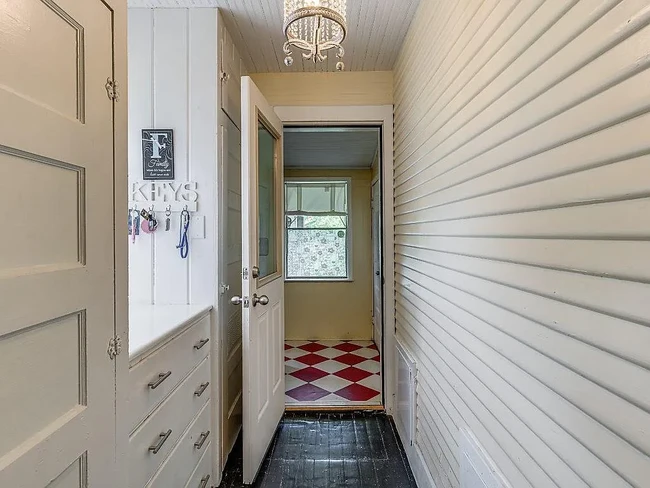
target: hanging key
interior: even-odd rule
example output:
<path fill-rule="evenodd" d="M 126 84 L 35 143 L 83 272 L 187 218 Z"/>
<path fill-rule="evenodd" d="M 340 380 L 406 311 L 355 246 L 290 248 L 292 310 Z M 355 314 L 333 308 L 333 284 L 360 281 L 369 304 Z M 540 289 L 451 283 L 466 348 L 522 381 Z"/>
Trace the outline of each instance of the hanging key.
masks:
<path fill-rule="evenodd" d="M 168 206 L 165 212 L 166 219 L 165 222 L 165 231 L 170 231 L 171 229 L 171 214 L 172 214 L 171 210 L 171 206 Z"/>

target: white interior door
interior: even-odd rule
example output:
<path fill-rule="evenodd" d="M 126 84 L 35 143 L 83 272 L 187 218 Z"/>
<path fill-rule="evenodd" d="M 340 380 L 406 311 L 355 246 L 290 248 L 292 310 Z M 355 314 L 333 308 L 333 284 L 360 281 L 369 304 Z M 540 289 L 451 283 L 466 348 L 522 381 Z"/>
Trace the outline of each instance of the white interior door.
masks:
<path fill-rule="evenodd" d="M 372 185 L 371 215 L 372 213 L 372 237 L 373 259 L 373 338 L 380 352 L 382 352 L 383 302 L 382 294 L 383 290 L 382 263 L 381 199 L 381 184 L 379 180 Z"/>
<path fill-rule="evenodd" d="M 113 74 L 112 11 L 100 0 L 23 0 L 2 2 L 0 12 L 0 174 L 3 189 L 0 193 L 0 221 L 5 229 L 0 240 L 0 430 L 0 486 L 10 488 L 114 487 L 116 426 L 115 419 L 115 363 L 106 351 L 114 332 L 114 178 L 113 103 L 104 87 Z M 117 359 L 127 360 L 125 353 Z"/>
<path fill-rule="evenodd" d="M 284 376 L 284 323 L 283 236 L 282 228 L 283 198 L 282 124 L 259 90 L 249 77 L 242 77 L 242 280 L 243 332 L 243 411 L 244 483 L 253 482 L 284 411 L 285 399 Z"/>

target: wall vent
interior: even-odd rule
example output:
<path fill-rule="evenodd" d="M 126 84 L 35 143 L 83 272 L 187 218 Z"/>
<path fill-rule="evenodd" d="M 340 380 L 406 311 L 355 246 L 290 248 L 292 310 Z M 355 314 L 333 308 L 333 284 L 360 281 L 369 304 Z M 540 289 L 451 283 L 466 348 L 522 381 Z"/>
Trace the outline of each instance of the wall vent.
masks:
<path fill-rule="evenodd" d="M 463 427 L 460 431 L 459 447 L 460 453 L 460 484 L 461 488 L 511 488 L 511 486 L 505 479 L 487 453 L 480 444 L 472 432 Z"/>
<path fill-rule="evenodd" d="M 412 357 L 398 341 L 396 344 L 397 372 L 396 409 L 395 421 L 404 446 L 413 446 L 415 442 L 416 432 L 416 368 L 416 364 Z"/>

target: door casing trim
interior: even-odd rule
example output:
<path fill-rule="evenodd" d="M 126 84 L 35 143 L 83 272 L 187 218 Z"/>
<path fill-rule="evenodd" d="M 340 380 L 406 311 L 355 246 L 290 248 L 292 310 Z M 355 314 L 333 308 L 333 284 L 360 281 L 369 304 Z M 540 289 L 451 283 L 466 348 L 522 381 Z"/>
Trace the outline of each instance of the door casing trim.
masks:
<path fill-rule="evenodd" d="M 364 106 L 276 106 L 275 110 L 284 125 L 367 125 L 380 126 L 382 135 L 381 173 L 382 189 L 382 251 L 383 255 L 382 264 L 383 268 L 382 273 L 385 279 L 383 291 L 383 352 L 382 356 L 384 405 L 387 413 L 393 416 L 395 405 L 396 379 L 395 336 L 395 309 L 389 304 L 394 304 L 395 296 L 394 263 L 394 234 L 387 231 L 394 228 L 394 209 L 392 204 L 394 192 L 393 169 L 394 164 L 393 147 L 393 105 L 366 105 Z"/>

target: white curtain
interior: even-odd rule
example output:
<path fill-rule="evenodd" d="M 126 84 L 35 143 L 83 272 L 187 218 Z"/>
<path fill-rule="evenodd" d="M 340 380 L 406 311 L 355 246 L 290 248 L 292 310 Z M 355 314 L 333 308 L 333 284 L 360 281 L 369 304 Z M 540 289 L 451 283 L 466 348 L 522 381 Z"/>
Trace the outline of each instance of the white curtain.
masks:
<path fill-rule="evenodd" d="M 287 214 L 301 214 L 305 215 L 328 214 L 328 215 L 337 214 L 347 215 L 348 207 L 347 196 L 347 182 L 341 181 L 324 181 L 294 182 L 288 181 L 285 185 L 286 190 L 285 195 L 285 208 Z"/>

